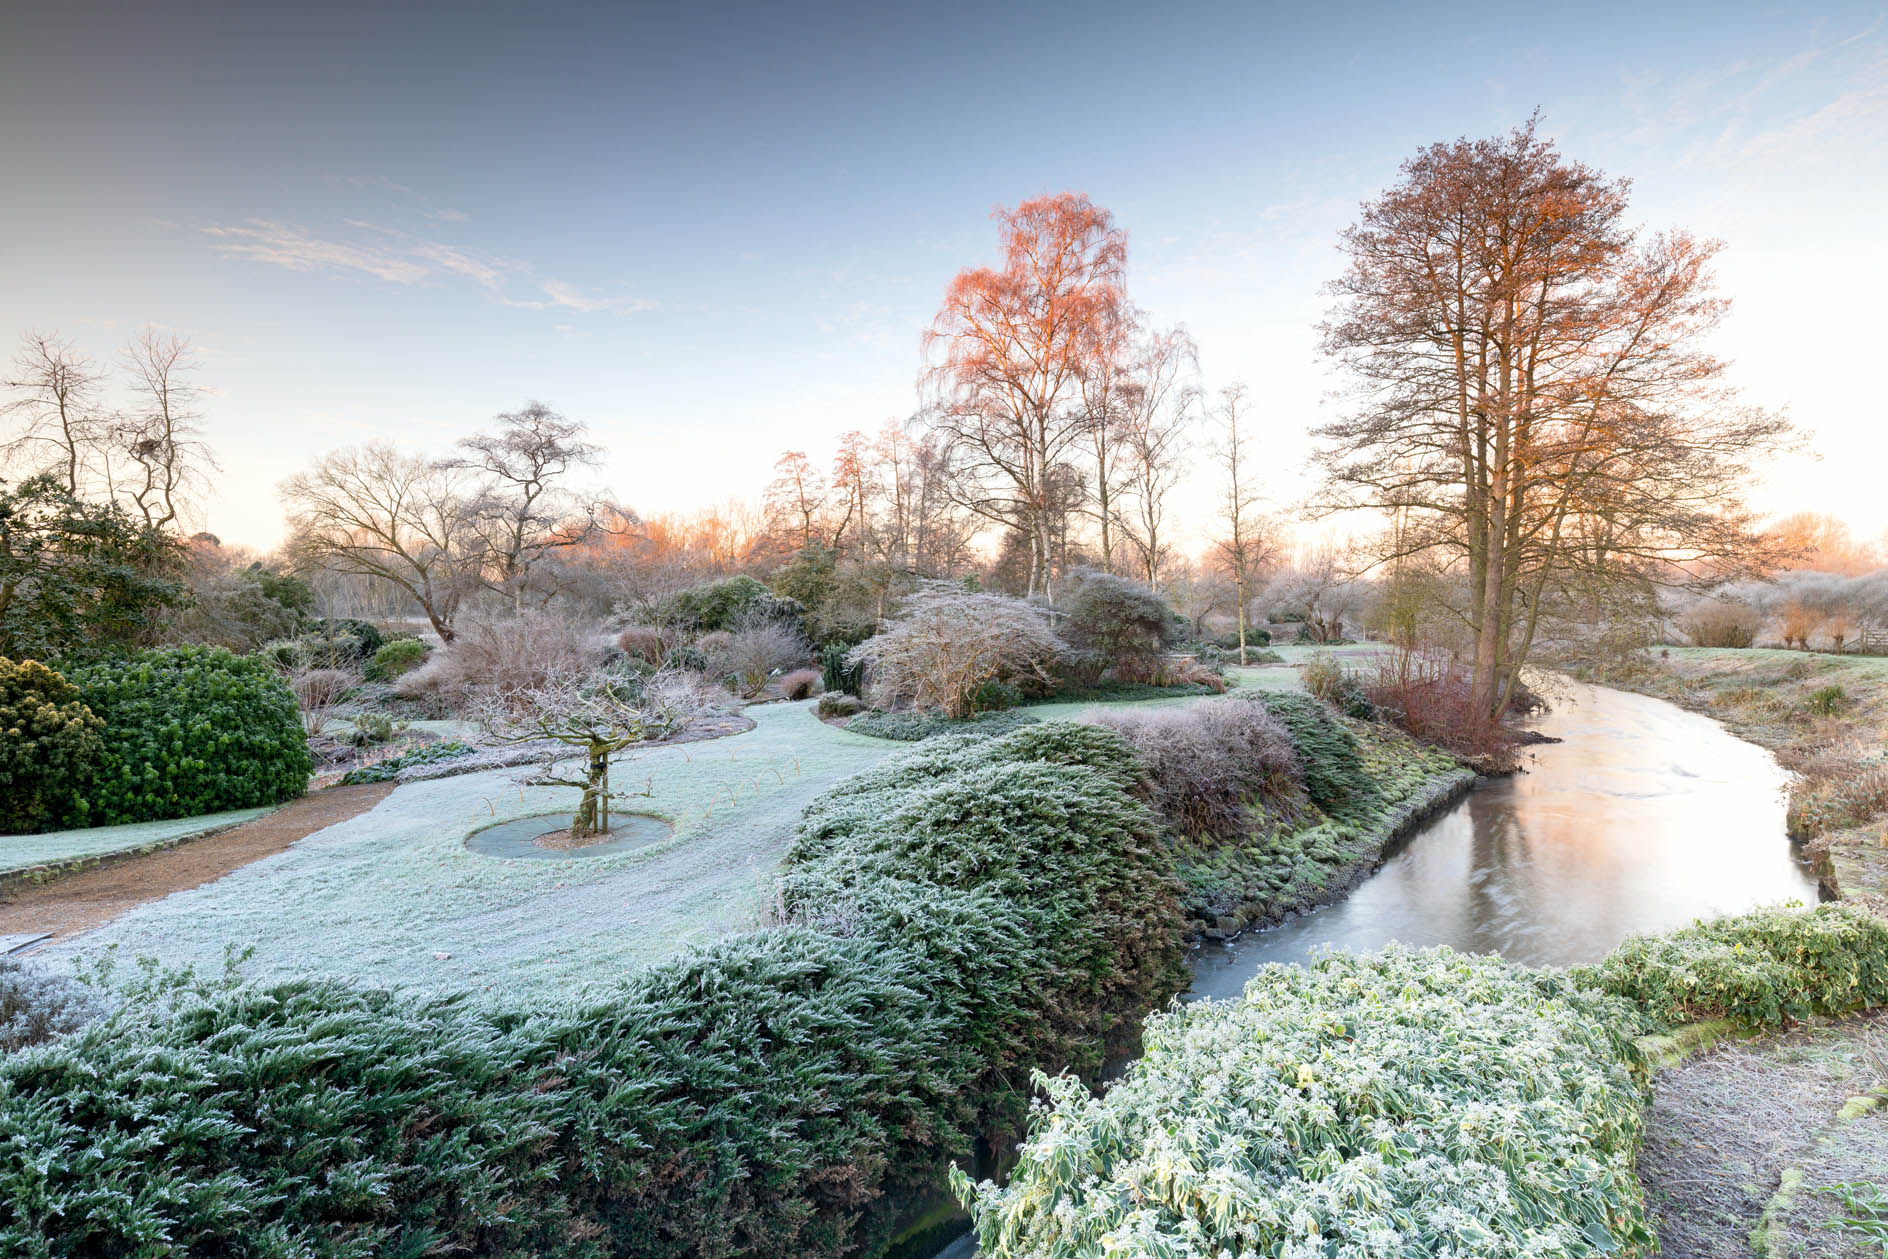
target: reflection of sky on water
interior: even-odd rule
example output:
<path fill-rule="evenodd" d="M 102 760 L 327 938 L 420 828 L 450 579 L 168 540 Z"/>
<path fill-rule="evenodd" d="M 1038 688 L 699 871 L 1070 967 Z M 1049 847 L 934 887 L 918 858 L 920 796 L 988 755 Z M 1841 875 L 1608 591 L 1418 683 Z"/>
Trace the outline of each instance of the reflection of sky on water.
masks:
<path fill-rule="evenodd" d="M 1562 693 L 1537 728 L 1566 742 L 1534 748 L 1527 773 L 1482 786 L 1431 825 L 1345 901 L 1269 931 L 1247 936 L 1228 948 L 1208 948 L 1195 959 L 1195 996 L 1232 996 L 1261 962 L 1301 960 L 1316 947 L 1371 950 L 1393 941 L 1499 953 L 1519 963 L 1569 965 L 1594 960 L 1632 933 L 1669 929 L 1696 918 L 1790 900 L 1815 901 L 1815 881 L 1795 862 L 1784 832 L 1786 775 L 1765 750 L 1737 739 L 1711 720 L 1642 696 L 1576 684 Z"/>

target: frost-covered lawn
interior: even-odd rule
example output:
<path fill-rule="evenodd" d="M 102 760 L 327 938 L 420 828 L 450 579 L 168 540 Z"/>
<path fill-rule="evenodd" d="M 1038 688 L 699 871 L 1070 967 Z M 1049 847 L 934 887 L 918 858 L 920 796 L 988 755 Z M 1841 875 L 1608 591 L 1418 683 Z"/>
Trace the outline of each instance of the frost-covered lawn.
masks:
<path fill-rule="evenodd" d="M 274 805 L 188 818 L 0 837 L 0 874 L 141 850 L 145 848 L 178 842 L 245 823 L 273 812 Z"/>
<path fill-rule="evenodd" d="M 519 787 L 511 769 L 402 785 L 376 807 L 201 888 L 175 894 L 50 951 L 55 956 L 93 956 L 116 945 L 120 956 L 155 956 L 165 963 L 219 964 L 227 944 L 256 949 L 247 971 L 257 975 L 319 972 L 431 987 L 577 987 L 647 963 L 697 939 L 753 924 L 761 918 L 772 871 L 807 800 L 901 745 L 849 734 L 819 722 L 804 703 L 749 708 L 757 728 L 733 737 L 654 750 L 616 772 L 618 787 L 638 786 L 646 776 L 655 794 L 625 805 L 670 819 L 674 836 L 648 848 L 564 861 L 499 859 L 474 854 L 462 842 L 471 830 L 494 821 L 571 808 L 575 790 Z"/>
<path fill-rule="evenodd" d="M 574 789 L 519 787 L 510 768 L 402 785 L 371 811 L 332 826 L 208 885 L 148 904 L 89 934 L 52 946 L 54 957 L 153 956 L 168 964 L 220 965 L 227 946 L 255 949 L 246 971 L 253 975 L 338 974 L 375 982 L 446 988 L 577 988 L 647 964 L 695 942 L 766 920 L 774 872 L 806 802 L 906 744 L 856 735 L 818 721 L 805 702 L 748 707 L 756 729 L 731 737 L 652 750 L 615 771 L 616 786 L 632 790 L 647 779 L 654 794 L 619 807 L 666 817 L 675 827 L 672 837 L 647 847 L 567 860 L 493 858 L 466 849 L 466 834 L 486 824 L 573 808 Z M 1079 703 L 1031 708 L 1039 718 L 1077 717 L 1105 708 L 1208 702 L 1209 696 L 1108 704 Z M 1296 687 L 1296 669 L 1239 670 L 1241 686 Z"/>

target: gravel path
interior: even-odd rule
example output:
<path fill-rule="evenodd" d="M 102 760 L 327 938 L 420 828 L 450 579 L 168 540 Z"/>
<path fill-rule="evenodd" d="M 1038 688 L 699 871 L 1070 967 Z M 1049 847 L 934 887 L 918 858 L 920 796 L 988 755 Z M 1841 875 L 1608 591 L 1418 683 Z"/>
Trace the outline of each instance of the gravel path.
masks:
<path fill-rule="evenodd" d="M 1639 1169 L 1661 1242 L 1661 1259 L 1736 1259 L 1747 1256 L 1881 1257 L 1881 1243 L 1821 1227 L 1837 1215 L 1840 1200 L 1823 1190 L 1844 1181 L 1871 1180 L 1888 1189 L 1888 1116 L 1881 1107 L 1849 1106 L 1854 1115 L 1843 1117 L 1850 1099 L 1888 1091 L 1888 1011 L 1724 1046 L 1658 1072 Z"/>

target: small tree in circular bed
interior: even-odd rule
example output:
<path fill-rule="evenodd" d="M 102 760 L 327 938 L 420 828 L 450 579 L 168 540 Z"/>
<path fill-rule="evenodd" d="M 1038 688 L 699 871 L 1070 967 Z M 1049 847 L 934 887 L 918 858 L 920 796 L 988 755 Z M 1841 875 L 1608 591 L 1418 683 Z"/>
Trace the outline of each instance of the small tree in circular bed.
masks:
<path fill-rule="evenodd" d="M 583 793 L 569 831 L 574 840 L 608 831 L 611 800 L 626 793 L 611 790 L 610 759 L 635 745 L 659 740 L 676 733 L 710 708 L 716 689 L 699 674 L 668 668 L 647 677 L 611 670 L 583 671 L 569 668 L 549 672 L 542 680 L 502 692 L 486 692 L 473 702 L 472 715 L 496 741 L 507 743 L 550 742 L 582 753 L 580 776 L 573 777 L 556 769 L 560 751 L 550 750 L 539 768 L 525 779 L 530 785 L 578 786 Z"/>
<path fill-rule="evenodd" d="M 93 777 L 101 745 L 102 722 L 81 700 L 78 689 L 55 671 L 38 662 L 0 659 L 0 833 L 28 833 L 82 819 L 86 806 L 84 794 Z"/>

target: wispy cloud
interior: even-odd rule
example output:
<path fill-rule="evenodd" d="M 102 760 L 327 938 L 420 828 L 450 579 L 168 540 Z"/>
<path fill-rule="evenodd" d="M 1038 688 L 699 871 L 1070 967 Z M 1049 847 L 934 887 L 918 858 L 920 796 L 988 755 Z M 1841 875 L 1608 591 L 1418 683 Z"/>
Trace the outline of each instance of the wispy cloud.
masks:
<path fill-rule="evenodd" d="M 525 309 L 562 309 L 581 313 L 630 312 L 654 308 L 655 303 L 646 299 L 589 293 L 568 282 L 543 274 L 527 263 L 489 255 L 362 220 L 343 220 L 350 235 L 319 236 L 299 226 L 255 218 L 237 225 L 215 225 L 202 229 L 223 256 L 278 266 L 292 271 L 357 273 L 388 283 L 409 286 L 463 280 L 473 282 L 498 304 Z"/>

